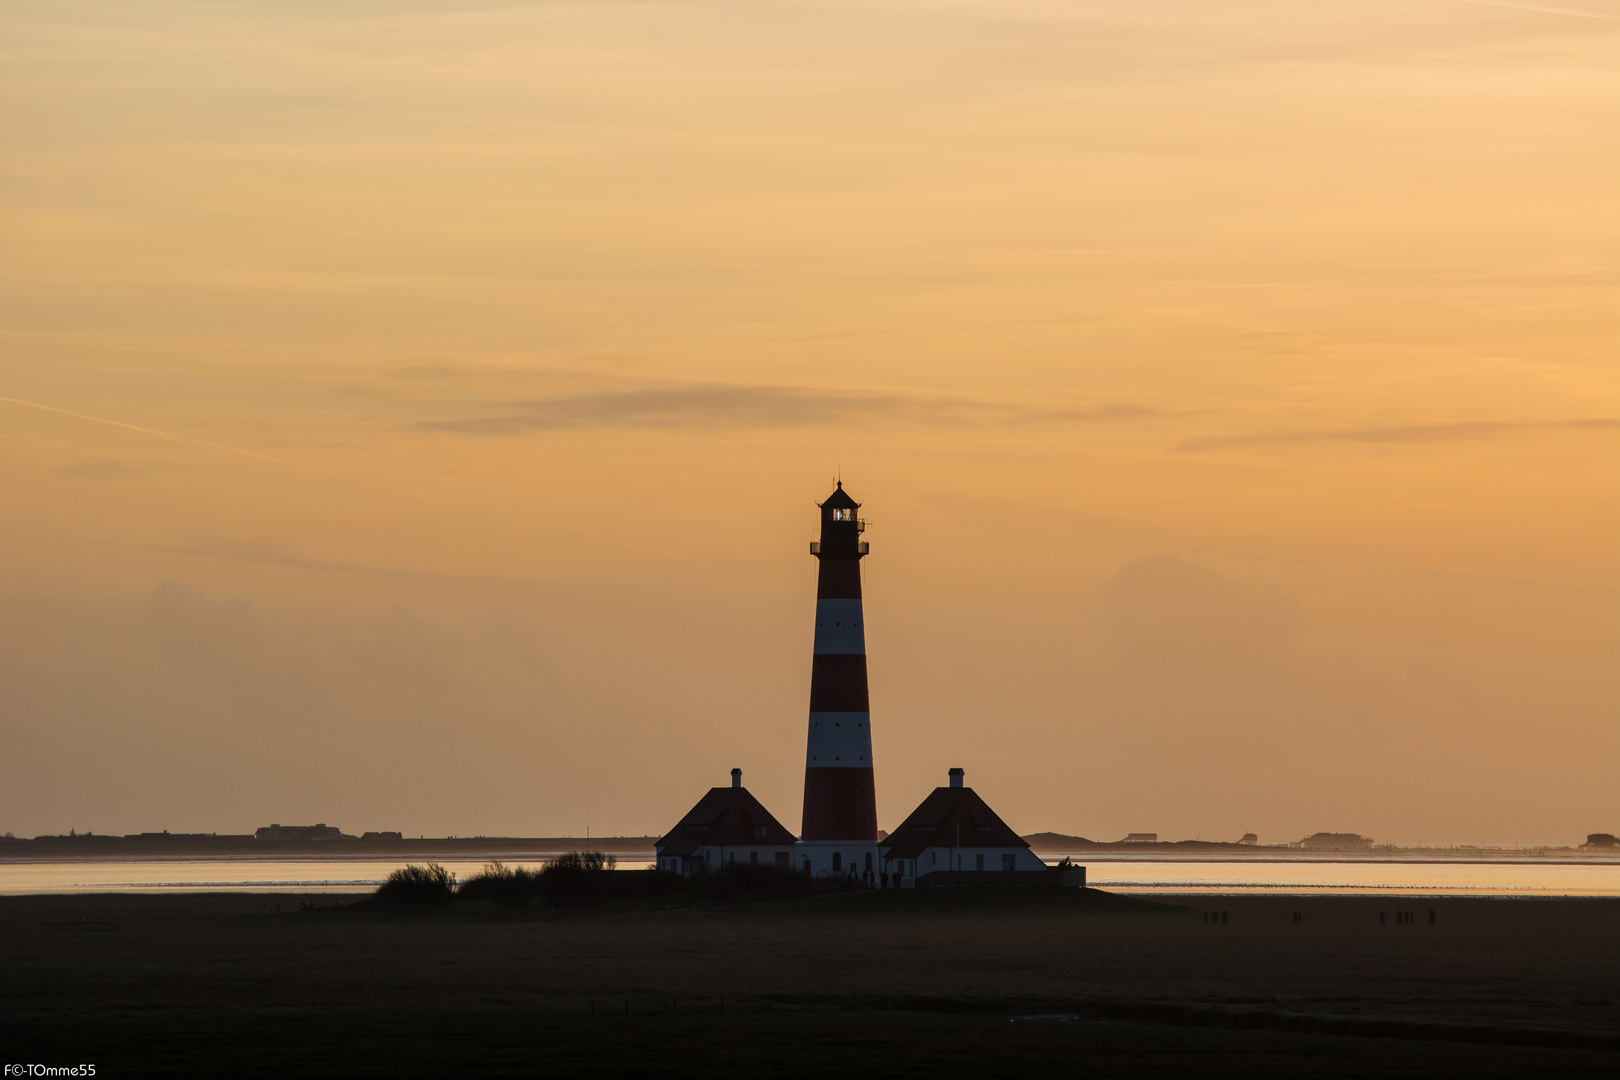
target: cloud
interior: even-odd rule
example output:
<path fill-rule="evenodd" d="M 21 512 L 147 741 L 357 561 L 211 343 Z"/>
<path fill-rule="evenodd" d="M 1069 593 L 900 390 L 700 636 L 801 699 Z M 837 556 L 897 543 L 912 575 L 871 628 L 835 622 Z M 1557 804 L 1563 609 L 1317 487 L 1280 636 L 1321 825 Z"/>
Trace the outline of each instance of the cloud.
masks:
<path fill-rule="evenodd" d="M 500 414 L 415 422 L 413 428 L 476 435 L 499 435 L 598 427 L 730 429 L 802 426 L 874 419 L 937 425 L 1044 424 L 1079 423 L 1160 415 L 1163 411 L 1134 403 L 1115 403 L 1094 408 L 1048 408 L 978 399 L 814 389 L 788 386 L 708 384 L 682 387 L 600 391 L 528 400 Z"/>
<path fill-rule="evenodd" d="M 1277 431 L 1231 436 L 1219 436 L 1186 441 L 1173 448 L 1179 453 L 1194 453 L 1228 447 L 1320 443 L 1419 444 L 1488 440 L 1565 431 L 1620 431 L 1620 418 L 1596 417 L 1553 421 L 1478 421 L 1393 425 L 1373 425 L 1342 429 Z"/>

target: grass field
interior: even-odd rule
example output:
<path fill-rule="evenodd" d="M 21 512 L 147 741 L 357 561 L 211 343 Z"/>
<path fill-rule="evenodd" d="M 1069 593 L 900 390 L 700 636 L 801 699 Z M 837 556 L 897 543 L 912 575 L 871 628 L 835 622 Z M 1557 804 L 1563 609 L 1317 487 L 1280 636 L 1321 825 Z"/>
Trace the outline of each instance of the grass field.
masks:
<path fill-rule="evenodd" d="M 352 898 L 245 895 L 105 895 L 0 897 L 0 1048 L 7 1063 L 98 1064 L 97 1076 L 166 1075 L 928 1076 L 1089 1074 L 1099 1076 L 1609 1076 L 1620 1072 L 1620 900 L 1213 897 L 1154 903 L 1090 891 L 959 890 L 849 894 L 729 906 L 566 915 L 464 902 L 438 912 L 354 906 Z M 1396 925 L 1396 909 L 1416 911 L 1416 925 Z M 1224 909 L 1227 921 L 1205 922 L 1202 913 Z"/>

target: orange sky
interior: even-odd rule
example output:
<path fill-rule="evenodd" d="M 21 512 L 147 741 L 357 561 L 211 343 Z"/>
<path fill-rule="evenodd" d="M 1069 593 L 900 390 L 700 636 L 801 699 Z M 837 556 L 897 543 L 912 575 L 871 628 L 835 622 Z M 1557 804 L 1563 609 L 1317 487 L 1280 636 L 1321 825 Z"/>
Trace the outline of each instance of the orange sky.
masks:
<path fill-rule="evenodd" d="M 866 505 L 868 638 L 880 818 L 893 825 L 955 764 L 1017 830 L 1285 841 L 1319 829 L 1356 830 L 1386 841 L 1567 842 L 1620 826 L 1620 382 L 1616 364 L 1620 219 L 1620 1 L 1517 4 L 1465 0 L 478 4 L 421 2 L 11 5 L 0 22 L 0 831 L 244 831 L 273 820 L 456 835 L 660 832 L 734 765 L 789 828 L 798 827 L 815 567 L 805 548 L 835 470 Z"/>

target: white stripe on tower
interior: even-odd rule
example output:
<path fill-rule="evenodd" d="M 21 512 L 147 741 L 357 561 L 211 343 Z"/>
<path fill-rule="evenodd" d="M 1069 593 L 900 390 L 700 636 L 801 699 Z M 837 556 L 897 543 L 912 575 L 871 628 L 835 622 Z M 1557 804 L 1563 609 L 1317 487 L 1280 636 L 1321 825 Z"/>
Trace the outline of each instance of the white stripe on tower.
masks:
<path fill-rule="evenodd" d="M 872 764 L 869 714 L 849 712 L 840 713 L 814 712 L 810 714 L 810 723 L 806 767 L 870 768 Z"/>
<path fill-rule="evenodd" d="M 861 711 L 837 712 L 814 711 L 810 713 L 806 766 L 811 767 L 844 767 L 871 768 L 870 713 Z M 852 599 L 818 599 L 814 651 L 816 655 L 865 656 L 862 599 Z"/>
<path fill-rule="evenodd" d="M 862 599 L 817 599 L 816 626 L 813 653 L 818 654 L 865 654 Z"/>

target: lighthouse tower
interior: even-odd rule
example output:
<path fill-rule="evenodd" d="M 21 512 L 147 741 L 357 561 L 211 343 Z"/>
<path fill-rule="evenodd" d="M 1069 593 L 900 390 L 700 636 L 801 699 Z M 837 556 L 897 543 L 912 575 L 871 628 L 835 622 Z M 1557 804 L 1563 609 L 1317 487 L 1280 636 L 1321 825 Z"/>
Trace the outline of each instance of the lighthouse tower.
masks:
<path fill-rule="evenodd" d="M 816 876 L 854 877 L 872 883 L 880 870 L 860 570 L 860 559 L 868 553 L 868 543 L 860 539 L 865 524 L 857 516 L 859 505 L 842 488 L 840 480 L 834 493 L 821 505 L 821 539 L 809 546 L 819 565 L 802 828 L 796 849 L 799 867 Z"/>

